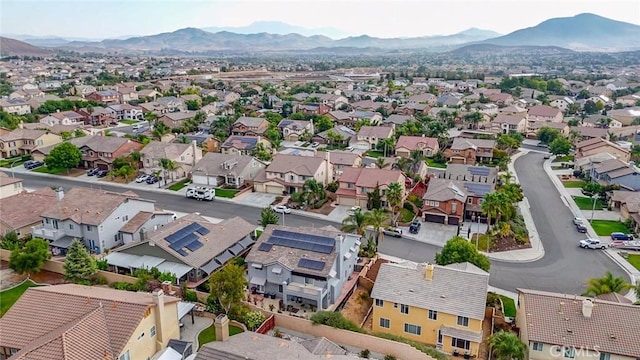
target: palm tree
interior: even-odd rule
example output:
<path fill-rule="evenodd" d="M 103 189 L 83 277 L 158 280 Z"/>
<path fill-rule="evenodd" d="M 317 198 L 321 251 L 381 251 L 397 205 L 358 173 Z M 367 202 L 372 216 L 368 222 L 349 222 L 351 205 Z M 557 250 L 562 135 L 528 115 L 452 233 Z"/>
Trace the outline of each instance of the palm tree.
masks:
<path fill-rule="evenodd" d="M 504 331 L 500 331 L 493 334 L 487 341 L 491 349 L 491 351 L 497 360 L 524 360 L 527 348 L 526 344 L 521 341 L 515 333 Z"/>
<path fill-rule="evenodd" d="M 488 218 L 487 224 L 490 228 L 491 223 L 491 219 L 495 219 L 497 224 L 503 216 L 507 218 L 512 215 L 515 210 L 508 195 L 500 191 L 486 194 L 481 205 L 482 212 L 486 214 Z"/>
<path fill-rule="evenodd" d="M 610 271 L 606 271 L 605 275 L 600 278 L 592 278 L 587 281 L 587 289 L 583 296 L 594 296 L 611 293 L 619 293 L 623 291 L 631 288 L 631 285 L 626 282 L 623 277 L 614 277 Z"/>
<path fill-rule="evenodd" d="M 142 158 L 142 154 L 138 151 L 133 151 L 130 155 L 132 166 L 135 170 L 138 170 L 140 163 L 140 162 Z"/>
<path fill-rule="evenodd" d="M 303 198 L 309 203 L 314 205 L 318 201 L 326 198 L 326 191 L 321 183 L 314 179 L 306 180 L 303 186 L 303 194 L 305 194 Z"/>
<path fill-rule="evenodd" d="M 390 209 L 392 213 L 392 222 L 395 227 L 397 221 L 397 217 L 399 216 L 402 203 L 404 196 L 404 190 L 401 184 L 397 182 L 392 182 L 388 187 L 386 193 L 386 199 Z"/>
<path fill-rule="evenodd" d="M 155 121 L 152 132 L 151 132 L 154 139 L 161 141 L 161 140 L 164 135 L 169 134 L 171 130 L 170 130 L 168 126 L 162 122 L 158 121 Z"/>
<path fill-rule="evenodd" d="M 166 186 L 167 182 L 168 172 L 172 172 L 178 169 L 179 168 L 173 160 L 166 158 L 161 158 L 159 162 L 161 166 L 164 171 L 164 182 Z"/>
<path fill-rule="evenodd" d="M 634 303 L 640 305 L 640 280 L 638 281 L 636 281 L 635 285 L 630 286 L 634 293 L 637 301 Z"/>
<path fill-rule="evenodd" d="M 387 220 L 387 217 L 381 209 L 372 209 L 374 210 L 364 213 L 364 224 L 367 226 L 372 226 L 375 236 L 376 248 L 379 244 L 379 241 L 385 221 Z"/>
<path fill-rule="evenodd" d="M 389 167 L 390 164 L 388 163 L 384 157 L 380 157 L 375 159 L 375 166 L 380 169 L 383 169 Z"/>
<path fill-rule="evenodd" d="M 364 235 L 366 226 L 365 221 L 366 215 L 360 210 L 355 210 L 353 213 L 344 219 L 343 218 L 341 230 L 345 232 L 351 233 L 355 233 L 359 235 Z"/>
<path fill-rule="evenodd" d="M 423 161 L 424 156 L 423 155 L 422 151 L 418 150 L 412 150 L 410 154 L 410 158 L 411 169 L 413 173 L 417 172 L 420 166 L 420 162 Z"/>

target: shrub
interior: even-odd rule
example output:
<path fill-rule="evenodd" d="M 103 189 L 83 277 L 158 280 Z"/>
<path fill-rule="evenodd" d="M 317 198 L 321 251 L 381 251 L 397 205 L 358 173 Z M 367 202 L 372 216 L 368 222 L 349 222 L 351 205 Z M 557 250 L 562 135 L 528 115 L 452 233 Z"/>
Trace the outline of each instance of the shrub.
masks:
<path fill-rule="evenodd" d="M 247 314 L 251 312 L 251 310 L 247 305 L 239 303 L 232 305 L 227 315 L 230 320 L 234 320 L 236 321 L 243 322 L 243 321 L 247 315 Z"/>
<path fill-rule="evenodd" d="M 332 182 L 327 185 L 326 188 L 327 191 L 335 193 L 337 190 L 339 186 L 337 182 Z"/>
<path fill-rule="evenodd" d="M 274 331 L 274 337 L 281 338 L 283 337 L 283 335 L 280 329 L 279 328 L 275 328 Z"/>
<path fill-rule="evenodd" d="M 100 259 L 98 260 L 96 260 L 96 266 L 98 269 L 99 270 L 107 271 L 108 269 L 108 263 L 106 260 Z"/>
<path fill-rule="evenodd" d="M 313 324 L 321 324 L 329 326 L 336 328 L 362 333 L 365 331 L 353 322 L 343 317 L 342 313 L 338 312 L 326 311 L 321 311 L 313 314 L 310 319 Z"/>
<path fill-rule="evenodd" d="M 313 204 L 313 208 L 315 209 L 319 209 L 320 208 L 327 203 L 328 199 L 326 197 L 325 199 L 321 199 L 317 201 Z"/>
<path fill-rule="evenodd" d="M 515 214 L 517 215 L 512 219 L 509 222 L 511 229 L 517 240 L 522 243 L 526 243 L 529 236 L 523 217 L 519 214 Z"/>
<path fill-rule="evenodd" d="M 414 209 L 414 208 L 411 202 L 404 202 L 403 204 L 403 208 L 413 213 Z"/>
<path fill-rule="evenodd" d="M 206 310 L 208 312 L 215 313 L 213 314 L 218 314 L 222 313 L 222 307 L 219 302 L 217 298 L 213 296 L 209 296 L 207 299 Z"/>
<path fill-rule="evenodd" d="M 365 303 L 369 301 L 371 299 L 369 294 L 365 292 L 363 292 L 359 295 L 359 300 L 360 298 L 361 302 Z"/>
<path fill-rule="evenodd" d="M 364 349 L 360 351 L 359 356 L 362 358 L 368 359 L 370 356 L 370 350 L 368 349 Z"/>
<path fill-rule="evenodd" d="M 192 302 L 198 302 L 198 300 L 196 292 L 192 290 L 186 290 L 184 293 L 183 298 L 185 301 Z"/>
<path fill-rule="evenodd" d="M 396 357 L 394 355 L 388 354 L 384 356 L 384 360 L 396 360 Z"/>
<path fill-rule="evenodd" d="M 417 195 L 412 193 L 407 196 L 407 200 L 415 205 L 419 208 L 422 208 L 423 204 L 423 202 L 421 198 Z"/>
<path fill-rule="evenodd" d="M 80 285 L 90 286 L 93 285 L 91 281 L 86 279 L 78 279 L 73 283 Z"/>
<path fill-rule="evenodd" d="M 239 256 L 233 259 L 233 263 L 238 266 L 243 267 L 246 263 L 245 259 L 243 257 Z"/>
<path fill-rule="evenodd" d="M 104 276 L 98 275 L 93 278 L 93 284 L 98 285 L 104 285 L 108 284 L 108 282 L 106 278 Z"/>
<path fill-rule="evenodd" d="M 244 323 L 250 331 L 254 331 L 264 322 L 266 318 L 264 314 L 262 312 L 258 311 L 254 311 L 247 313 L 244 317 L 242 323 Z"/>
<path fill-rule="evenodd" d="M 115 282 L 109 285 L 111 287 L 118 290 L 127 290 L 132 291 L 133 287 L 131 286 L 134 285 L 127 282 Z"/>

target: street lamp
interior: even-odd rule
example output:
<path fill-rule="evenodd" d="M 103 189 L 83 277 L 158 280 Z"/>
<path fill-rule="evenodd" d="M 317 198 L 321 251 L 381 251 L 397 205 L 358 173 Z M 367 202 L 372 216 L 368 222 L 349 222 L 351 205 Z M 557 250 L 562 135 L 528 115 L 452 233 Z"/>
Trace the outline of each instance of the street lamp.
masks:
<path fill-rule="evenodd" d="M 593 202 L 591 216 L 590 222 L 592 222 L 594 217 L 595 208 L 596 206 L 596 202 L 598 195 L 597 193 L 593 193 L 592 198 L 593 198 Z"/>
<path fill-rule="evenodd" d="M 285 213 L 283 210 L 282 215 L 282 226 L 285 226 Z"/>
<path fill-rule="evenodd" d="M 16 178 L 15 177 L 13 166 L 15 163 L 22 160 L 22 157 L 19 157 L 19 158 L 13 161 L 10 166 L 11 170 L 12 178 Z"/>

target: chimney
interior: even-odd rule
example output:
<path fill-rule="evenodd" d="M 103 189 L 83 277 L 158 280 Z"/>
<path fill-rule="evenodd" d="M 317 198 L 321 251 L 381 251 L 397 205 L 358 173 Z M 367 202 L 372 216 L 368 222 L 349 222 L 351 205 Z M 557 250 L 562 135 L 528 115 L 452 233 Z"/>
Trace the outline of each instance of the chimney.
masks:
<path fill-rule="evenodd" d="M 225 314 L 221 314 L 216 317 L 214 321 L 216 340 L 219 341 L 224 341 L 228 340 L 229 336 L 229 319 Z"/>
<path fill-rule="evenodd" d="M 432 280 L 433 280 L 434 265 L 430 263 L 427 263 L 425 269 L 425 280 L 431 281 Z"/>
<path fill-rule="evenodd" d="M 64 195 L 64 191 L 62 187 L 59 187 L 55 190 L 56 198 L 59 201 L 63 199 L 65 194 Z"/>
<path fill-rule="evenodd" d="M 164 319 L 165 315 L 164 300 L 164 293 L 162 289 L 156 289 L 152 294 L 153 301 L 156 306 L 155 316 L 156 334 L 156 341 L 157 349 L 161 349 L 165 347 L 168 340 L 164 338 L 165 336 L 163 326 Z"/>
<path fill-rule="evenodd" d="M 582 313 L 585 318 L 591 318 L 594 305 L 592 300 L 590 299 L 584 299 L 582 302 Z"/>

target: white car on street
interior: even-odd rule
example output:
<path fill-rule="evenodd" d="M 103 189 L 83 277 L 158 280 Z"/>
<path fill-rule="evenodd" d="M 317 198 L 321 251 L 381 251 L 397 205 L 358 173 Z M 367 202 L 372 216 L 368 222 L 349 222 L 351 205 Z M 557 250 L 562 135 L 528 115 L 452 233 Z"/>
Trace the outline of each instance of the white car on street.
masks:
<path fill-rule="evenodd" d="M 284 205 L 279 205 L 277 206 L 273 206 L 272 209 L 277 213 L 289 214 L 291 213 L 291 209 L 288 207 Z"/>
<path fill-rule="evenodd" d="M 148 179 L 149 175 L 145 174 L 141 174 L 143 175 L 139 175 L 136 179 L 136 183 L 140 183 L 144 182 Z"/>
<path fill-rule="evenodd" d="M 581 248 L 590 249 L 600 249 L 604 250 L 605 249 L 610 245 L 605 243 L 604 243 L 597 239 L 583 239 L 585 240 L 580 240 L 579 245 Z"/>

